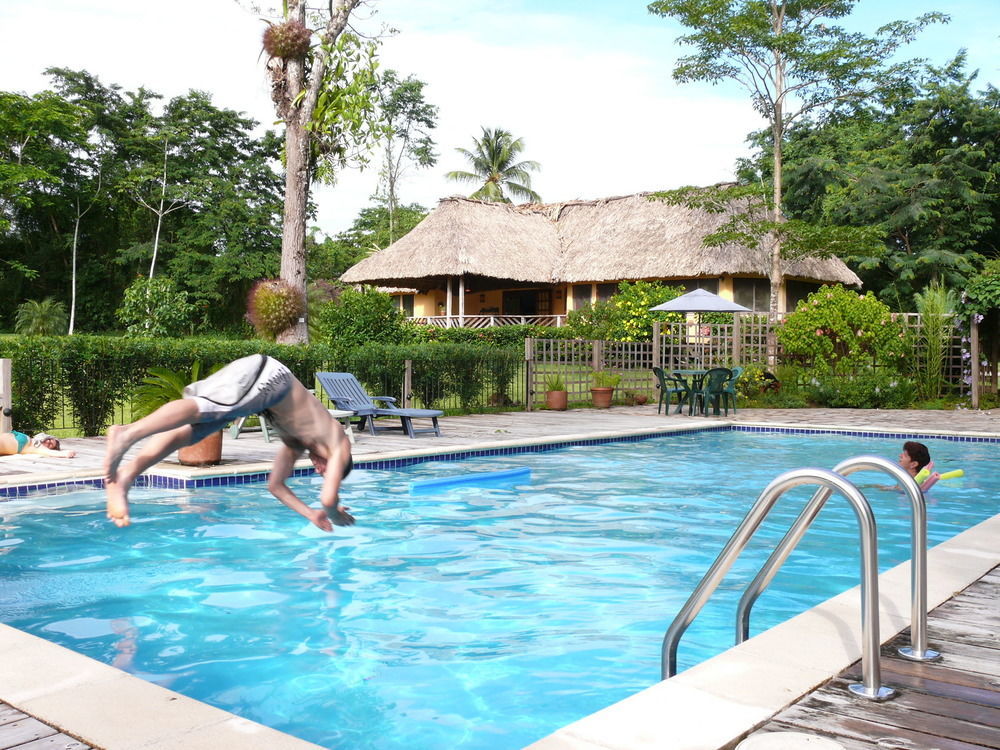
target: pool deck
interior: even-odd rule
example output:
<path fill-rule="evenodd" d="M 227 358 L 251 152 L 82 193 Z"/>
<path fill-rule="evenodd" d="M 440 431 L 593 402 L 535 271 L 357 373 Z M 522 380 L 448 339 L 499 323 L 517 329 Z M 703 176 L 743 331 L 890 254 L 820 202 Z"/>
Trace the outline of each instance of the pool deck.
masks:
<path fill-rule="evenodd" d="M 850 667 L 860 657 L 859 596 L 854 588 L 714 658 L 564 728 L 532 745 L 536 750 L 630 750 L 651 747 L 703 750 L 727 749 L 756 729 L 788 729 L 787 723 L 765 724 L 800 700 Z M 316 746 L 185 697 L 18 630 L 0 624 L 0 749 L 45 747 L 168 750 L 231 747 L 291 750 Z M 356 460 L 404 457 L 454 451 L 645 434 L 733 423 L 852 431 L 1000 437 L 1000 413 L 967 411 L 781 410 L 742 409 L 726 418 L 657 415 L 655 405 L 594 410 L 517 412 L 442 418 L 442 437 L 359 434 L 353 452 Z M 1000 519 L 999 515 L 930 550 L 928 604 L 933 609 L 981 579 L 992 584 L 1000 561 Z M 0 457 L 0 487 L 77 481 L 99 477 L 104 438 L 65 439 L 62 446 L 79 452 L 75 459 L 22 456 Z M 149 473 L 190 477 L 264 471 L 279 444 L 265 442 L 259 433 L 244 433 L 234 440 L 225 434 L 223 466 L 193 470 L 168 459 Z M 906 562 L 880 576 L 881 640 L 890 641 L 909 626 L 909 566 Z M 881 748 L 892 731 L 875 722 L 872 736 L 840 738 L 845 748 Z M 948 655 L 930 674 L 949 667 Z M 1000 747 L 965 743 L 948 747 Z M 991 625 L 995 644 L 996 608 Z"/>

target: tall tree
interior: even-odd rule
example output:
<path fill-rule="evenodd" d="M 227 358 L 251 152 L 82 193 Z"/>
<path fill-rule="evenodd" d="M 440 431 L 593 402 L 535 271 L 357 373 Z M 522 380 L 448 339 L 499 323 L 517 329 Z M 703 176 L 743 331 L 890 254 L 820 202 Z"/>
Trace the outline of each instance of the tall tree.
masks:
<path fill-rule="evenodd" d="M 264 38 L 264 49 L 269 54 L 268 69 L 272 84 L 272 97 L 278 114 L 285 126 L 285 191 L 280 276 L 305 298 L 307 277 L 305 239 L 311 182 L 326 168 L 344 163 L 351 146 L 372 136 L 367 115 L 372 109 L 371 85 L 375 78 L 371 49 L 363 50 L 357 37 L 345 32 L 351 13 L 362 0 L 330 0 L 325 17 L 312 20 L 321 22 L 317 45 L 311 45 L 312 32 L 307 29 L 306 0 L 287 0 L 285 20 L 268 28 Z M 279 342 L 302 343 L 309 339 L 305 317 L 298 324 L 279 336 Z"/>
<path fill-rule="evenodd" d="M 940 281 L 952 288 L 963 288 L 986 259 L 1000 252 L 1000 94 L 992 85 L 977 94 L 971 89 L 976 76 L 964 72 L 964 53 L 941 68 L 931 67 L 905 91 L 897 92 L 878 104 L 839 117 L 800 124 L 789 133 L 786 208 L 792 216 L 805 217 L 826 225 L 877 226 L 883 251 L 875 256 L 854 259 L 867 288 L 871 288 L 896 309 L 911 310 L 915 292 L 930 282 Z"/>
<path fill-rule="evenodd" d="M 873 36 L 850 32 L 829 22 L 848 16 L 857 0 L 658 0 L 647 7 L 652 14 L 676 20 L 693 31 L 678 38 L 679 43 L 696 48 L 696 53 L 679 59 L 672 74 L 677 81 L 718 83 L 732 79 L 747 91 L 757 112 L 767 121 L 772 155 L 771 216 L 770 248 L 771 312 L 777 312 L 783 275 L 783 235 L 777 228 L 783 221 L 783 144 L 789 127 L 800 117 L 863 101 L 886 87 L 899 84 L 912 74 L 919 61 L 891 62 L 897 51 L 929 23 L 948 21 L 946 16 L 937 13 L 927 14 L 913 22 L 895 21 L 879 28 Z"/>
<path fill-rule="evenodd" d="M 380 107 L 386 127 L 383 137 L 384 146 L 382 178 L 388 213 L 388 239 L 390 244 L 397 238 L 396 227 L 396 215 L 398 207 L 397 184 L 408 162 L 420 167 L 430 167 L 437 163 L 433 140 L 428 132 L 436 128 L 438 108 L 424 101 L 423 90 L 425 83 L 411 76 L 401 80 L 395 70 L 386 70 L 381 77 L 379 88 Z"/>
<path fill-rule="evenodd" d="M 531 177 L 529 173 L 540 169 L 539 163 L 531 160 L 517 161 L 524 148 L 523 138 L 515 139 L 508 131 L 501 129 L 490 129 L 483 127 L 481 139 L 474 139 L 474 149 L 455 148 L 470 162 L 472 171 L 453 171 L 446 174 L 447 178 L 457 181 L 483 184 L 469 197 L 490 202 L 511 202 L 505 190 L 515 197 L 526 201 L 541 202 L 540 196 L 531 189 Z"/>

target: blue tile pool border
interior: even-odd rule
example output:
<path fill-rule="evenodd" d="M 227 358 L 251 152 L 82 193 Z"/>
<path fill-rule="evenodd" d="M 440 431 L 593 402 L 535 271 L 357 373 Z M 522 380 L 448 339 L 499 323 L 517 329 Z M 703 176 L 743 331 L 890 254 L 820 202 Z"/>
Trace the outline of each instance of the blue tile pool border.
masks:
<path fill-rule="evenodd" d="M 607 444 L 637 442 L 683 434 L 710 432 L 733 432 L 799 434 L 833 434 L 857 437 L 911 440 L 931 439 L 951 441 L 1000 444 L 1000 437 L 871 430 L 857 430 L 830 428 L 803 428 L 776 426 L 735 425 L 718 425 L 666 432 L 661 430 L 627 435 L 595 437 L 555 442 L 476 449 L 463 449 L 439 453 L 384 459 L 356 459 L 354 469 L 391 470 L 431 461 L 459 461 L 471 458 L 557 451 L 566 448 Z M 266 481 L 269 475 L 266 470 L 246 473 L 188 478 L 149 474 L 138 477 L 134 486 L 179 490 L 246 484 Z M 57 480 L 50 482 L 0 487 L 0 500 L 21 497 L 58 490 L 102 488 L 104 482 L 99 478 Z M 294 469 L 293 476 L 298 477 L 315 475 L 313 467 Z"/>

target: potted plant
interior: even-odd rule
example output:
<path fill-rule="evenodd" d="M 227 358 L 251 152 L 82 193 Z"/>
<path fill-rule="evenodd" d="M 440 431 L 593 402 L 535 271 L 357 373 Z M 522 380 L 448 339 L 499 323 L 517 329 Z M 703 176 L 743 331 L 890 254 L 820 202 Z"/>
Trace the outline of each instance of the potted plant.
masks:
<path fill-rule="evenodd" d="M 546 393 L 546 408 L 554 410 L 566 410 L 568 405 L 568 394 L 564 384 L 559 374 L 555 373 L 545 377 Z"/>
<path fill-rule="evenodd" d="M 136 392 L 135 405 L 137 416 L 142 417 L 151 413 L 164 404 L 183 397 L 183 390 L 189 384 L 201 379 L 201 363 L 196 361 L 189 372 L 181 372 L 159 367 L 150 367 Z M 178 449 L 178 459 L 181 464 L 191 466 L 218 465 L 221 461 L 223 432 L 220 430 L 191 445 Z M 216 366 L 206 375 L 220 368 Z"/>
<path fill-rule="evenodd" d="M 599 370 L 593 373 L 592 401 L 594 408 L 610 408 L 614 390 L 620 380 L 621 375 Z"/>

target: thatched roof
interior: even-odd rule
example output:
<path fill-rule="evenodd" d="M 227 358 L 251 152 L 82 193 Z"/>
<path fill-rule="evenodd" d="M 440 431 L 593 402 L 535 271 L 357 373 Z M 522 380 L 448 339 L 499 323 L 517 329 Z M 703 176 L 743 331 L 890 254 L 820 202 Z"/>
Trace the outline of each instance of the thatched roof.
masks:
<path fill-rule="evenodd" d="M 343 282 L 427 288 L 447 276 L 467 275 L 543 283 L 628 280 L 731 275 L 769 277 L 770 252 L 762 247 L 751 249 L 736 245 L 705 248 L 701 239 L 725 221 L 725 216 L 651 200 L 649 192 L 634 195 L 589 201 L 517 205 L 490 203 L 459 197 L 445 198 L 424 220 L 400 240 L 353 266 L 342 277 Z M 785 276 L 811 281 L 861 285 L 860 279 L 839 259 L 812 259 L 786 265 Z"/>

